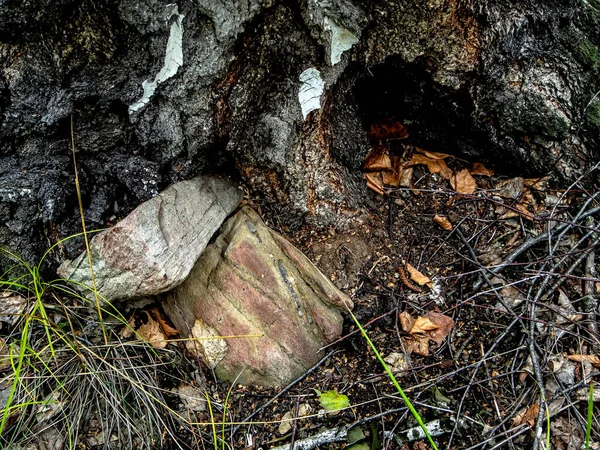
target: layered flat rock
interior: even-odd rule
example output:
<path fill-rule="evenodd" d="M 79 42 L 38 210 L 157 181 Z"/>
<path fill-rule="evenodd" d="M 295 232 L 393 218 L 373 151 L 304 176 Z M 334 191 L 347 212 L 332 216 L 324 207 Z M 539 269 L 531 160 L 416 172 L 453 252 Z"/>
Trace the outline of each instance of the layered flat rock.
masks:
<path fill-rule="evenodd" d="M 99 293 L 108 301 L 160 294 L 173 288 L 183 282 L 213 235 L 242 200 L 242 192 L 228 180 L 210 176 L 203 176 L 174 184 L 155 197 L 143 203 L 118 224 L 94 237 L 90 244 L 91 256 L 96 287 Z M 59 275 L 87 286 L 92 285 L 87 255 L 84 251 L 76 260 L 64 262 L 58 270 Z"/>
<path fill-rule="evenodd" d="M 201 339 L 188 341 L 189 348 L 197 350 L 209 367 L 213 368 L 219 378 L 245 384 L 268 385 L 284 385 L 295 379 L 311 367 L 324 355 L 318 350 L 341 335 L 343 320 L 341 312 L 353 306 L 349 298 L 335 287 L 302 253 L 281 236 L 268 228 L 252 209 L 245 207 L 224 224 L 217 239 L 208 246 L 195 265 L 186 281 L 166 295 L 163 306 L 176 326 L 186 336 Z M 214 336 L 234 336 L 222 339 Z"/>

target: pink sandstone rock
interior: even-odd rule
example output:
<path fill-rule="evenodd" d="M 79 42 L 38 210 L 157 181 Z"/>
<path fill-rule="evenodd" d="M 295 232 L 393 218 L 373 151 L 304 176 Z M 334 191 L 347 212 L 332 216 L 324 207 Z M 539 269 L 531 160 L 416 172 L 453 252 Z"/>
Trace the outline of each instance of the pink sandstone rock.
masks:
<path fill-rule="evenodd" d="M 285 385 L 299 376 L 312 366 L 324 355 L 318 350 L 341 335 L 343 318 L 340 312 L 353 307 L 349 298 L 335 287 L 302 253 L 281 236 L 268 228 L 252 209 L 244 207 L 224 224 L 215 242 L 207 246 L 185 282 L 166 295 L 163 306 L 178 329 L 190 337 L 256 335 L 261 337 L 242 337 L 193 341 L 199 353 L 221 379 L 233 381 L 241 373 L 237 383 L 263 385 Z"/>

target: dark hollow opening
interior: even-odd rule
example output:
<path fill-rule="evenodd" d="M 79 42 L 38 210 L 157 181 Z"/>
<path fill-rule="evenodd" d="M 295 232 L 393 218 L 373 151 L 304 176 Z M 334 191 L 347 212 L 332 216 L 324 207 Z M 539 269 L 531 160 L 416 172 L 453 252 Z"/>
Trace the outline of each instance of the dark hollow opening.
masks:
<path fill-rule="evenodd" d="M 497 165 L 499 161 L 494 158 L 496 152 L 489 152 L 496 146 L 490 142 L 485 132 L 474 124 L 472 115 L 474 108 L 468 92 L 455 90 L 436 83 L 428 72 L 417 63 L 408 65 L 390 57 L 386 63 L 370 68 L 370 74 L 357 81 L 354 92 L 364 126 L 368 130 L 370 125 L 388 119 L 400 122 L 407 127 L 409 136 L 403 143 L 428 150 L 456 155 L 472 161 L 481 160 Z"/>

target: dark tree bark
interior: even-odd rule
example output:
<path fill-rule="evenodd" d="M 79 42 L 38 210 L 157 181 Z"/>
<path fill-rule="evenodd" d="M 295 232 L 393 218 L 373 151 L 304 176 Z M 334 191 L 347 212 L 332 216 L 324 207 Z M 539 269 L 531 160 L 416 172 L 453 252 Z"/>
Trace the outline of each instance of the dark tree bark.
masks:
<path fill-rule="evenodd" d="M 33 262 L 53 243 L 79 229 L 70 140 L 70 124 L 72 115 L 85 211 L 90 229 L 121 217 L 171 183 L 205 172 L 221 173 L 240 179 L 254 192 L 281 206 L 283 222 L 306 220 L 318 226 L 347 227 L 360 218 L 367 192 L 362 181 L 361 164 L 368 150 L 367 125 L 386 117 L 400 120 L 409 127 L 411 145 L 486 160 L 505 170 L 531 174 L 554 172 L 567 180 L 580 176 L 597 157 L 600 126 L 600 3 L 596 0 L 569 1 L 449 0 L 410 1 L 304 0 L 195 1 L 121 0 L 4 0 L 0 8 L 0 243 Z M 301 73 L 315 67 L 325 83 L 319 106 L 304 119 L 299 101 Z M 72 254 L 78 242 L 65 244 L 65 251 Z"/>

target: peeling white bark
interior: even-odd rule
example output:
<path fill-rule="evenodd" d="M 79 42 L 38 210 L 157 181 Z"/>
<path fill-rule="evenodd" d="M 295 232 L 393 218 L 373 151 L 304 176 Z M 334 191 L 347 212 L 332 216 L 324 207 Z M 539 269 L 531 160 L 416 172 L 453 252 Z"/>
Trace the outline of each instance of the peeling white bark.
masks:
<path fill-rule="evenodd" d="M 150 100 L 159 84 L 174 76 L 177 72 L 179 67 L 183 64 L 183 23 L 184 15 L 179 14 L 177 5 L 171 4 L 167 5 L 170 10 L 168 17 L 168 21 L 177 16 L 171 25 L 170 32 L 165 54 L 164 65 L 155 77 L 153 81 L 146 80 L 142 83 L 143 95 L 141 99 L 129 106 L 129 112 L 131 115 L 146 105 Z"/>
<path fill-rule="evenodd" d="M 304 120 L 310 112 L 321 108 L 320 99 L 324 91 L 325 84 L 319 71 L 315 68 L 310 68 L 301 73 L 299 78 L 302 83 L 299 92 L 299 100 L 302 111 Z"/>

